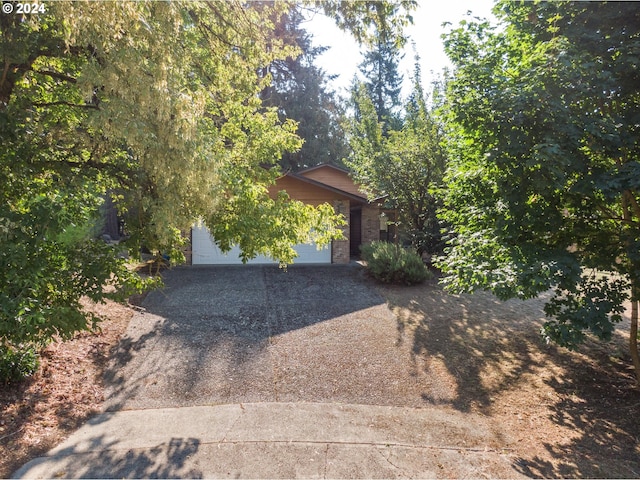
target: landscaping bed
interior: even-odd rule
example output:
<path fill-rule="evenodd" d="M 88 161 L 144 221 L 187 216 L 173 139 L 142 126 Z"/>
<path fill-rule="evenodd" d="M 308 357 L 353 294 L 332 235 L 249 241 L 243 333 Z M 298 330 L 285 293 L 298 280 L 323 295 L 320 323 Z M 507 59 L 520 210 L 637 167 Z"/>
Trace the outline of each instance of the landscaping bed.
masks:
<path fill-rule="evenodd" d="M 104 400 L 103 389 L 103 373 L 108 363 L 111 352 L 126 329 L 133 312 L 131 308 L 111 302 L 101 305 L 94 305 L 87 302 L 85 306 L 106 319 L 100 325 L 101 331 L 79 333 L 69 342 L 51 344 L 42 353 L 38 372 L 30 378 L 20 383 L 0 386 L 0 478 L 7 478 L 24 463 L 44 453 L 59 443 L 101 409 Z"/>

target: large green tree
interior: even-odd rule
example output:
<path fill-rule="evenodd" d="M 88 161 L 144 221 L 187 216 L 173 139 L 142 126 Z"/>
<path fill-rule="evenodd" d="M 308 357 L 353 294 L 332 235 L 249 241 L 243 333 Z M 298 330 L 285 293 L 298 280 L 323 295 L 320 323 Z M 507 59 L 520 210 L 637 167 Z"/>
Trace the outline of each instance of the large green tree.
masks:
<path fill-rule="evenodd" d="M 300 148 L 295 122 L 280 119 L 277 111 L 264 107 L 258 94 L 268 85 L 269 77 L 261 74 L 270 63 L 295 53 L 274 36 L 272 19 L 292 5 L 280 2 L 258 8 L 250 3 L 229 0 L 224 2 L 86 1 L 47 2 L 36 14 L 3 13 L 0 17 L 0 134 L 0 263 L 0 361 L 18 350 L 48 342 L 55 334 L 66 338 L 98 321 L 86 318 L 80 303 L 81 295 L 99 301 L 112 296 L 121 298 L 144 285 L 138 276 L 129 271 L 121 253 L 137 254 L 141 245 L 179 261 L 184 232 L 201 218 L 223 250 L 239 243 L 245 259 L 262 253 L 285 263 L 294 260 L 293 244 L 313 240 L 323 243 L 338 235 L 337 217 L 328 205 L 315 208 L 290 200 L 284 192 L 275 199 L 268 198 L 268 188 L 280 173 L 277 163 L 283 152 Z M 125 218 L 130 242 L 113 247 L 96 239 L 100 226 L 100 206 L 109 195 Z M 322 6 L 340 21 L 362 17 L 365 26 L 373 14 L 334 0 Z M 406 17 L 399 15 L 389 23 L 399 27 Z M 367 37 L 363 30 L 346 24 L 361 38 Z"/>
<path fill-rule="evenodd" d="M 357 85 L 353 97 L 355 115 L 348 125 L 349 141 L 352 151 L 346 162 L 353 172 L 354 179 L 364 188 L 370 198 L 384 198 L 387 206 L 396 210 L 400 229 L 418 252 L 441 253 L 441 226 L 436 214 L 440 202 L 437 190 L 441 185 L 446 166 L 446 156 L 442 127 L 435 119 L 422 86 L 419 65 L 416 61 L 412 92 L 404 107 L 403 124 L 397 129 L 385 129 L 386 123 L 379 118 L 375 103 L 364 84 Z"/>
<path fill-rule="evenodd" d="M 300 6 L 296 4 L 291 10 L 279 14 L 275 22 L 274 36 L 285 44 L 296 48 L 301 52 L 272 62 L 267 68 L 272 82 L 262 91 L 261 96 L 264 105 L 276 107 L 281 119 L 293 119 L 297 124 L 297 134 L 303 141 L 302 147 L 294 152 L 284 152 L 280 163 L 284 169 L 296 171 L 304 168 L 323 163 L 339 164 L 346 153 L 346 145 L 340 121 L 343 113 L 335 92 L 327 85 L 330 79 L 324 70 L 316 65 L 316 58 L 329 48 L 314 45 L 312 37 L 303 27 L 305 19 Z"/>
<path fill-rule="evenodd" d="M 202 217 L 223 247 L 238 242 L 247 257 L 263 252 L 283 261 L 292 261 L 291 244 L 313 235 L 325 241 L 335 233 L 333 215 L 328 209 L 313 209 L 283 197 L 270 200 L 266 190 L 277 174 L 262 165 L 275 165 L 282 152 L 299 146 L 293 122 L 280 123 L 276 112 L 263 109 L 257 96 L 265 82 L 256 74 L 261 67 L 289 52 L 269 40 L 270 24 L 253 10 L 235 2 L 54 2 L 45 4 L 46 11 L 31 15 L 3 14 L 0 18 L 0 54 L 3 60 L 0 81 L 0 134 L 2 138 L 0 196 L 0 354 L 45 343 L 54 335 L 68 336 L 89 325 L 79 303 L 84 294 L 95 300 L 127 293 L 142 284 L 119 257 L 120 250 L 96 240 L 100 205 L 105 195 L 111 195 L 127 220 L 131 253 L 141 245 L 179 257 L 181 233 Z"/>
<path fill-rule="evenodd" d="M 590 333 L 602 339 L 610 339 L 616 323 L 621 321 L 625 302 L 631 300 L 630 352 L 640 382 L 640 363 L 637 346 L 638 303 L 640 299 L 640 102 L 640 10 L 631 2 L 503 2 L 494 9 L 502 24 L 497 29 L 484 22 L 470 22 L 451 32 L 445 42 L 446 49 L 456 68 L 448 89 L 449 131 L 452 140 L 451 167 L 448 178 L 445 218 L 455 226 L 450 250 L 441 263 L 449 288 L 458 292 L 487 288 L 502 298 L 531 298 L 551 289 L 552 295 L 544 309 L 549 318 L 542 330 L 546 338 L 573 349 Z"/>
<path fill-rule="evenodd" d="M 401 125 L 400 116 L 401 99 L 400 97 L 403 79 L 398 70 L 399 63 L 402 57 L 399 44 L 380 32 L 376 41 L 364 54 L 364 59 L 358 67 L 364 78 L 363 82 L 372 101 L 379 121 L 383 123 L 384 130 L 397 129 Z"/>

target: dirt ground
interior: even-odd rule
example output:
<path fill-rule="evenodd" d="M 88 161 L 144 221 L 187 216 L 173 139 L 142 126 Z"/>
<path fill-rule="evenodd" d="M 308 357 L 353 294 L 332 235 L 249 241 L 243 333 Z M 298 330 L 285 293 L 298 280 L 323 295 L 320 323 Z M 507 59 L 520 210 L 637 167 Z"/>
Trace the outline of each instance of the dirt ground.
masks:
<path fill-rule="evenodd" d="M 570 352 L 542 342 L 538 332 L 543 321 L 540 301 L 518 302 L 500 302 L 489 294 L 481 293 L 470 296 L 449 296 L 434 282 L 414 287 L 376 287 L 397 317 L 397 342 L 411 342 L 413 367 L 428 375 L 425 402 L 486 416 L 499 432 L 508 432 L 513 441 L 507 447 L 515 460 L 516 469 L 530 477 L 581 477 L 640 478 L 640 390 L 635 384 L 626 348 L 625 325 L 610 345 L 590 342 L 579 352 Z M 98 334 L 83 333 L 70 342 L 52 345 L 43 353 L 41 369 L 32 379 L 17 385 L 0 386 L 0 478 L 8 476 L 23 463 L 42 454 L 67 436 L 103 405 L 103 373 L 108 364 L 108 358 L 134 313 L 131 308 L 111 303 L 94 307 L 107 318 Z"/>
<path fill-rule="evenodd" d="M 43 454 L 66 438 L 89 418 L 100 411 L 104 400 L 103 389 L 103 374 L 112 351 L 125 331 L 133 313 L 132 308 L 111 302 L 101 305 L 85 305 L 106 319 L 101 325 L 101 332 L 85 332 L 78 334 L 71 342 L 50 344 L 42 354 L 39 371 L 31 378 L 21 383 L 10 385 L 0 384 L 0 478 L 7 478 L 24 463 Z"/>
<path fill-rule="evenodd" d="M 487 292 L 458 296 L 446 295 L 434 281 L 417 287 L 379 287 L 398 320 L 399 338 L 410 339 L 417 363 L 433 377 L 430 402 L 484 415 L 490 418 L 499 431 L 507 432 L 516 440 L 510 447 L 516 458 L 515 468 L 526 476 L 541 478 L 640 478 L 640 389 L 636 386 L 627 347 L 629 321 L 621 325 L 611 343 L 589 341 L 578 353 L 543 343 L 539 332 L 544 320 L 542 309 L 544 300 L 501 302 Z"/>

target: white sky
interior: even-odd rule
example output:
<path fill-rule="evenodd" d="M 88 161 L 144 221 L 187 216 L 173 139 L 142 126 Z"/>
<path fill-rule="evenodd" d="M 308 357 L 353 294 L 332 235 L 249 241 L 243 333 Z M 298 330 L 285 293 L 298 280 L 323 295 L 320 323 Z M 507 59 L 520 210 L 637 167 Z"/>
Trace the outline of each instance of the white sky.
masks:
<path fill-rule="evenodd" d="M 448 29 L 442 26 L 443 22 L 449 22 L 456 27 L 461 19 L 467 18 L 467 12 L 471 11 L 473 17 L 492 18 L 491 10 L 494 4 L 493 0 L 419 0 L 418 8 L 413 14 L 414 24 L 407 29 L 407 33 L 415 43 L 417 51 L 421 59 L 422 78 L 425 89 L 429 91 L 428 87 L 431 81 L 436 79 L 445 67 L 452 67 L 444 51 L 441 36 Z M 311 21 L 303 23 L 303 28 L 313 35 L 315 44 L 332 47 L 317 59 L 316 63 L 328 73 L 341 75 L 331 85 L 340 93 L 345 95 L 362 60 L 358 46 L 349 34 L 339 30 L 332 20 L 322 15 L 316 15 Z M 404 80 L 403 95 L 407 95 L 410 89 L 410 77 L 413 72 L 414 55 L 410 42 L 405 48 L 405 54 L 399 68 Z"/>

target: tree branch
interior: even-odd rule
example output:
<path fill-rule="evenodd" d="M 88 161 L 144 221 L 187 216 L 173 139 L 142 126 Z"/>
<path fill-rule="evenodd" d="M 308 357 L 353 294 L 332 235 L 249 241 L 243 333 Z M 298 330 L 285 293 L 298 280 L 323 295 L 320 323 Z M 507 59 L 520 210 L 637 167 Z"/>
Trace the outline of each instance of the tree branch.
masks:
<path fill-rule="evenodd" d="M 33 106 L 38 107 L 45 107 L 62 105 L 71 107 L 84 108 L 99 110 L 98 105 L 92 104 L 75 104 L 70 102 L 62 101 L 57 101 L 55 102 L 43 102 L 33 103 Z"/>
<path fill-rule="evenodd" d="M 5 62 L 5 66 L 3 70 L 2 77 L 0 80 L 0 89 L 1 89 L 3 84 L 5 83 L 9 69 L 10 69 L 11 64 L 8 59 Z"/>
<path fill-rule="evenodd" d="M 73 83 L 77 83 L 77 79 L 68 75 L 59 72 L 48 70 L 38 70 L 32 69 L 33 72 L 39 74 L 48 76 Z"/>
<path fill-rule="evenodd" d="M 625 190 L 624 194 L 628 197 L 627 198 L 629 205 L 632 209 L 634 215 L 640 219 L 640 206 L 638 202 L 633 193 L 629 190 Z"/>

